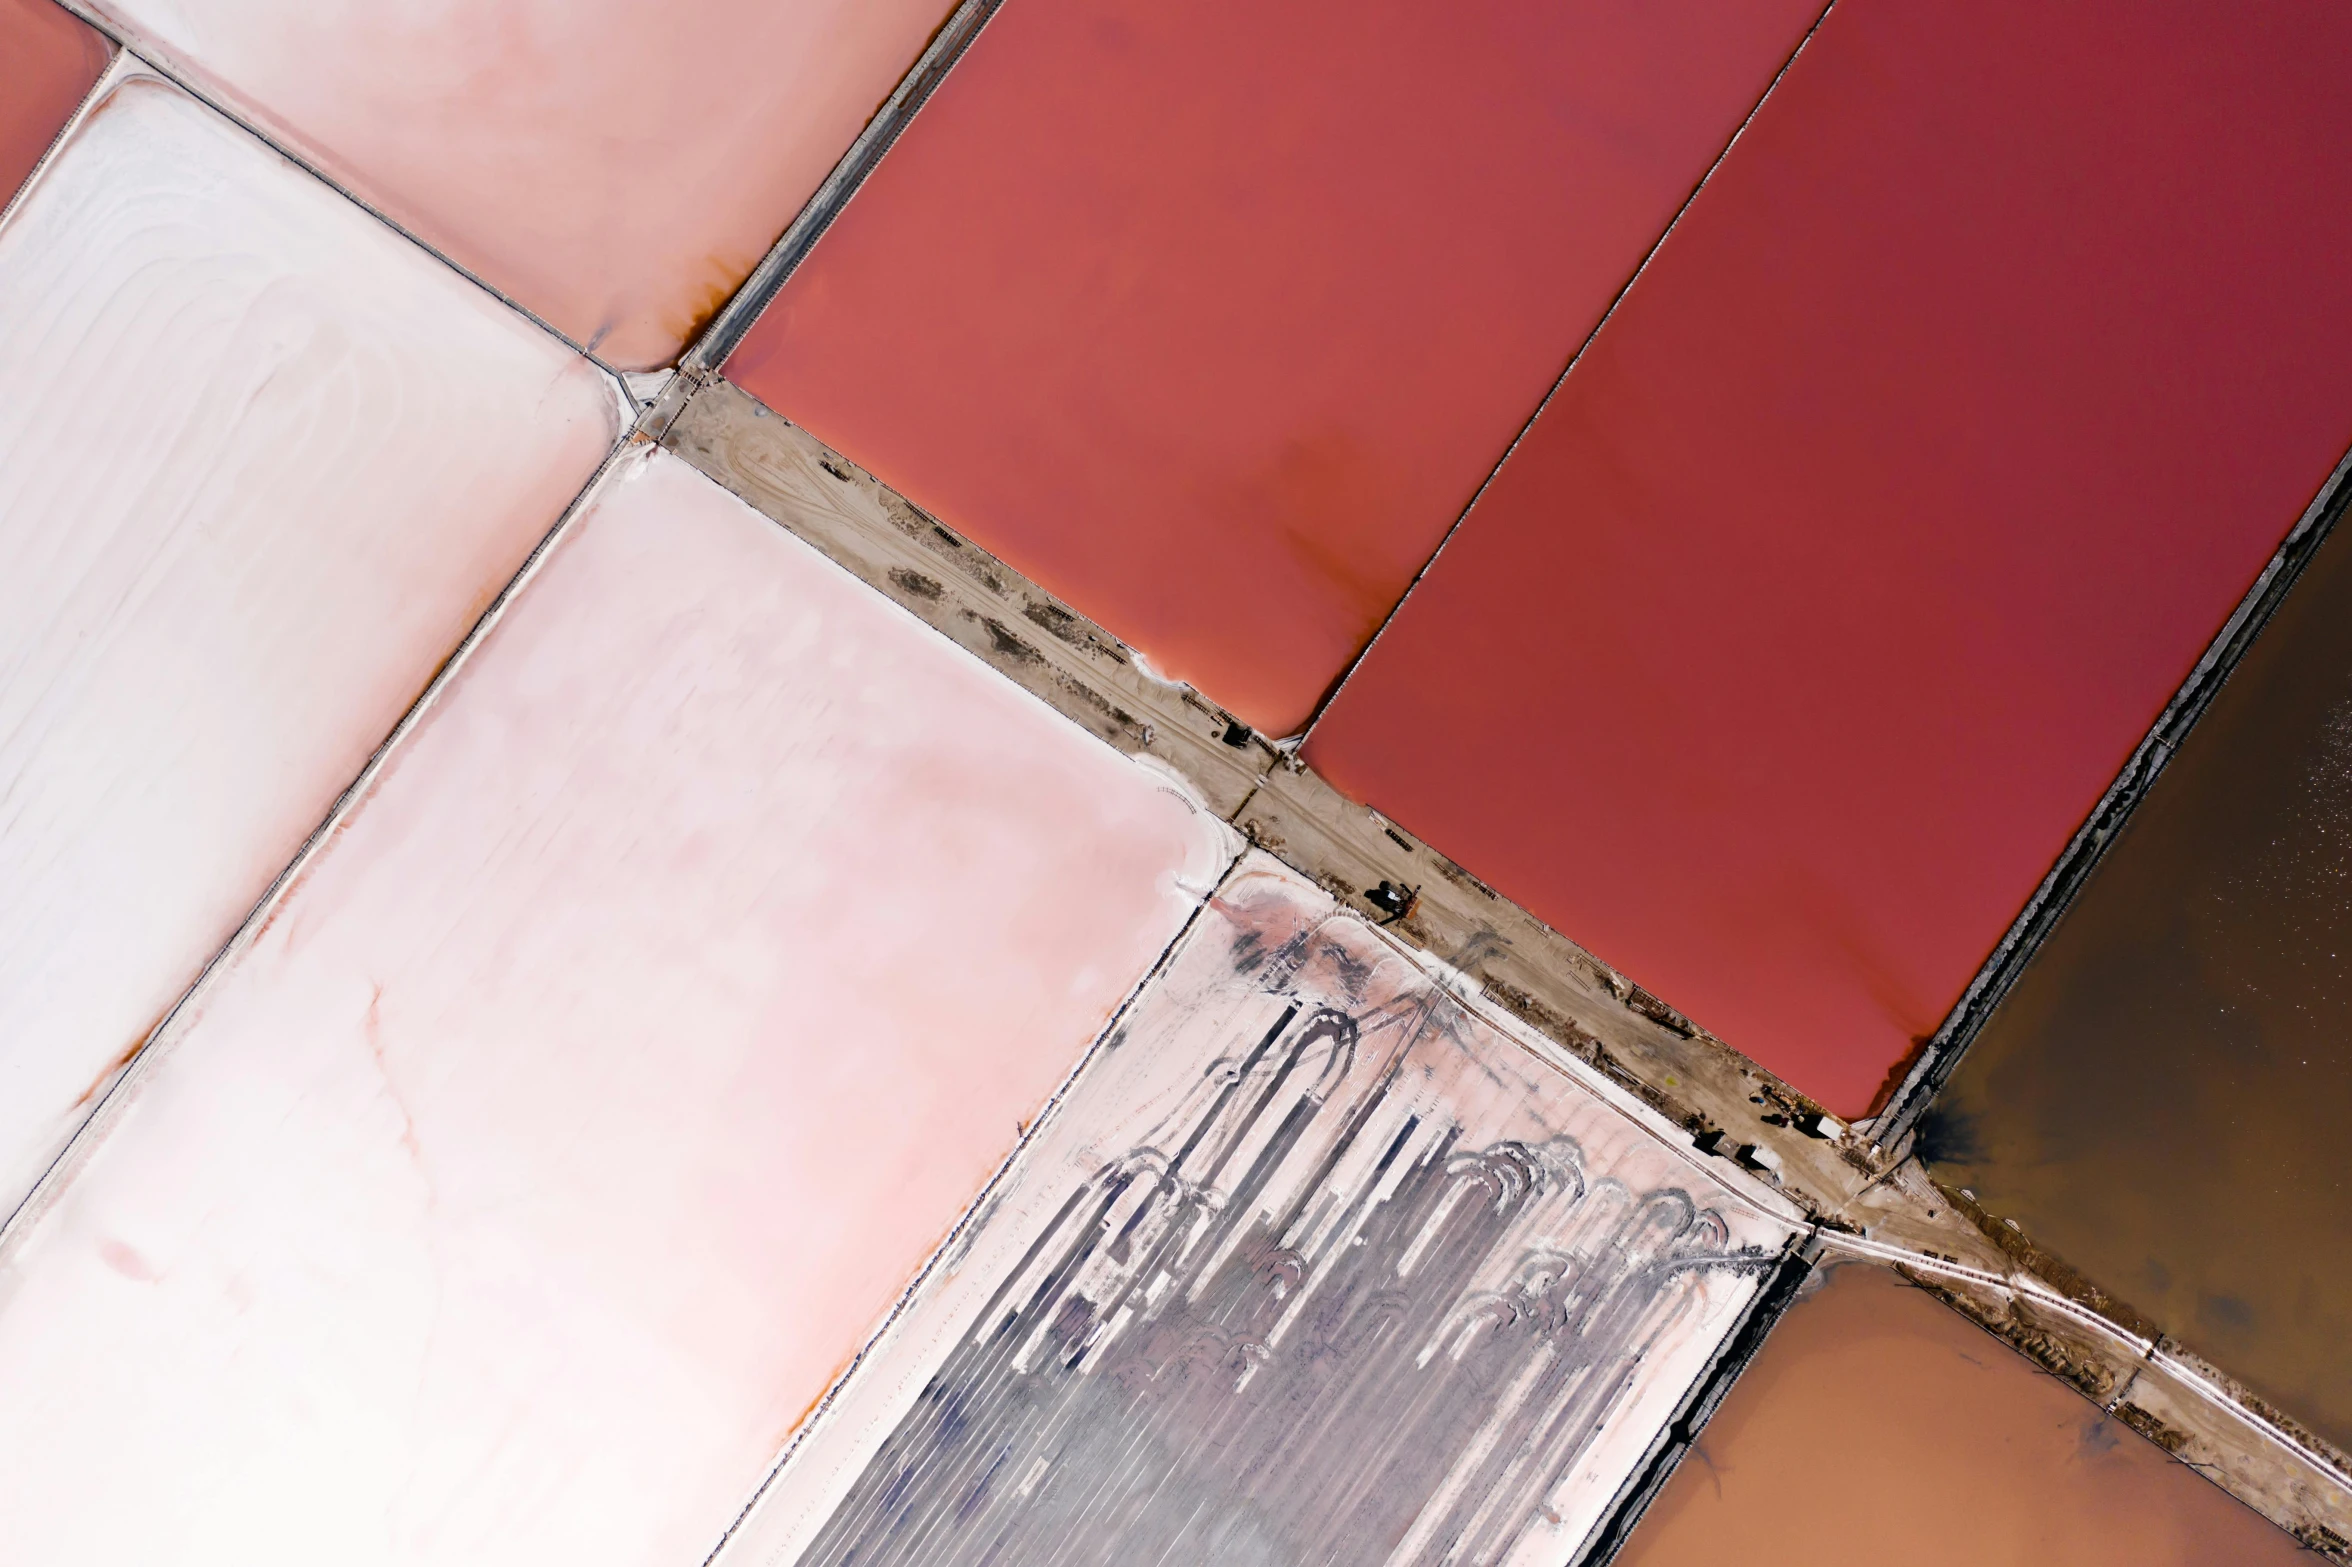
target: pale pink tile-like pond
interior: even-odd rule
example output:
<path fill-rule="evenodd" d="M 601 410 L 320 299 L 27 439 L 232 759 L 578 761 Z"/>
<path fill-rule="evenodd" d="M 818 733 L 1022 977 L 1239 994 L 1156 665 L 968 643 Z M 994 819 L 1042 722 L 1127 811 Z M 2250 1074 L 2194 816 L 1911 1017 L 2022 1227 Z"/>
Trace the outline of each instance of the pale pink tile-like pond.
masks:
<path fill-rule="evenodd" d="M 126 68 L 0 226 L 0 1215 L 16 1205 L 109 1079 L 249 911 L 482 610 L 597 468 L 618 433 L 619 397 L 602 373 L 174 87 Z"/>
<path fill-rule="evenodd" d="M 665 364 L 766 251 L 890 92 L 949 10 L 949 0 L 691 0 L 660 5 L 595 0 L 95 0 L 133 38 L 213 85 L 379 210 L 619 369 Z"/>
<path fill-rule="evenodd" d="M 621 462 L 263 927 L 118 1097 L 90 1151 L 0 1264 L 0 1530 L 23 1561 L 75 1563 L 694 1563 L 715 1544 L 776 1452 L 1229 862 L 1229 833 L 1160 778 L 1099 745 L 672 458 L 640 451 Z"/>

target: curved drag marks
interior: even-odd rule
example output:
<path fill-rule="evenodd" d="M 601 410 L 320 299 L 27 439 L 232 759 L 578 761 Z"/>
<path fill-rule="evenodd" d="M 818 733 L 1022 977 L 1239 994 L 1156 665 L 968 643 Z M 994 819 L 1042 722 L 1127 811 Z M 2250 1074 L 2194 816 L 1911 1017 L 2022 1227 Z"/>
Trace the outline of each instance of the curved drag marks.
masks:
<path fill-rule="evenodd" d="M 1163 1560 L 1258 1564 L 1557 1563 L 1583 1542 L 1775 1262 L 1792 1227 L 1721 1185 L 1624 1110 L 1531 1055 L 1363 924 L 1268 859 L 1254 856 L 1226 889 L 924 1288 L 719 1560 L 805 1567 L 1073 1567 Z"/>

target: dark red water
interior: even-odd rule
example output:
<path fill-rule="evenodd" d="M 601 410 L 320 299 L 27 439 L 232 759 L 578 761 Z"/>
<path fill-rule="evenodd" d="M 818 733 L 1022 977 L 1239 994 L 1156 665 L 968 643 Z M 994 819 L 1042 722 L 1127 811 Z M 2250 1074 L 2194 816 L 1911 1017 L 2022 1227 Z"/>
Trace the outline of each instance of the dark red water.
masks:
<path fill-rule="evenodd" d="M 730 376 L 1140 648 L 1159 670 L 1197 684 L 1270 735 L 1294 732 L 1386 614 L 1820 9 L 1820 0 L 1464 0 L 1460 2 L 1021 0 L 997 15 L 727 366 Z"/>
<path fill-rule="evenodd" d="M 2352 7 L 2316 0 L 2222 13 L 2192 3 L 1869 0 L 1835 8 L 1317 730 L 1306 753 L 1327 774 L 1833 1109 L 1864 1114 L 1919 1035 L 1933 1030 L 2352 438 L 2352 179 L 2335 66 L 2352 48 Z"/>

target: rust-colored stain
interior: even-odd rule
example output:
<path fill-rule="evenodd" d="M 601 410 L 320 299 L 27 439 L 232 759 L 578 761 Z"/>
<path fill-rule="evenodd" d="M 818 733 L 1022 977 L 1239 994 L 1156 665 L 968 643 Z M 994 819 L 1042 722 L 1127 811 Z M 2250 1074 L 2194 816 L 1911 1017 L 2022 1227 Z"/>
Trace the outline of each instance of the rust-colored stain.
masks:
<path fill-rule="evenodd" d="M 140 1035 L 105 1064 L 74 1101 L 73 1108 L 78 1111 L 94 1103 L 104 1089 L 141 1052 L 151 1035 L 151 1031 Z"/>
<path fill-rule="evenodd" d="M 1933 1036 L 1929 1034 L 1915 1034 L 1911 1039 L 1910 1048 L 1890 1065 L 1868 1104 L 1865 1114 L 1874 1117 L 1887 1108 L 1913 1068 L 1924 1055 Z"/>
<path fill-rule="evenodd" d="M 0 207 L 7 205 L 108 65 L 113 47 L 103 36 L 50 0 L 0 0 Z"/>
<path fill-rule="evenodd" d="M 699 281 L 679 285 L 677 306 L 663 315 L 662 330 L 681 344 L 692 344 L 724 307 L 756 265 L 759 258 L 732 252 L 711 254 L 701 261 Z"/>
<path fill-rule="evenodd" d="M 2163 1326 L 2338 1443 L 2352 1446 L 2352 1204 L 2343 1133 L 2352 1120 L 2352 531 L 2337 527 L 1977 1041 L 1922 1132 L 1938 1174 L 2145 1309 Z"/>
<path fill-rule="evenodd" d="M 79 1111 L 95 1103 L 106 1089 L 143 1051 L 178 1004 L 176 999 L 141 1030 L 119 1051 L 103 1065 L 73 1103 L 74 1110 Z"/>
<path fill-rule="evenodd" d="M 1617 1558 L 1622 1567 L 1811 1567 L 1882 1552 L 1905 1567 L 2255 1567 L 2304 1561 L 2293 1539 L 1937 1301 L 1874 1266 L 1841 1265 L 1782 1319 Z"/>
<path fill-rule="evenodd" d="M 1228 0 L 1173 7 L 1128 0 L 1027 0 L 996 15 L 808 257 L 727 367 L 730 377 L 908 496 L 1266 734 L 1293 734 L 1380 622 L 1819 10 L 1814 0 L 1624 5 L 1608 0 L 1257 4 Z"/>
<path fill-rule="evenodd" d="M 1882 0 L 1833 9 L 1315 730 L 1305 754 L 1325 777 L 1417 834 L 1837 1113 L 1866 1114 L 1889 1071 L 1948 1011 L 2341 455 L 2352 424 L 2352 180 L 2333 65 L 2352 49 L 2352 9 L 2303 0 L 2227 17 L 2187 3 Z"/>

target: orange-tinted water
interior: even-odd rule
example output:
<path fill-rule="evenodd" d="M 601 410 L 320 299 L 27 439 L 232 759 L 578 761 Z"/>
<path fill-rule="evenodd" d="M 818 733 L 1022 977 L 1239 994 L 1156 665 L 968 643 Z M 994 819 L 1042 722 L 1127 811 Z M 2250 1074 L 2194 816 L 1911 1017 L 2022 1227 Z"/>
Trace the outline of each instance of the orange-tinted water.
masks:
<path fill-rule="evenodd" d="M 1619 1567 L 1822 1567 L 1867 1559 L 1923 1567 L 2259 1567 L 2304 1559 L 2291 1538 L 1926 1294 L 1869 1265 L 1843 1265 L 1788 1312 L 1618 1557 Z"/>

